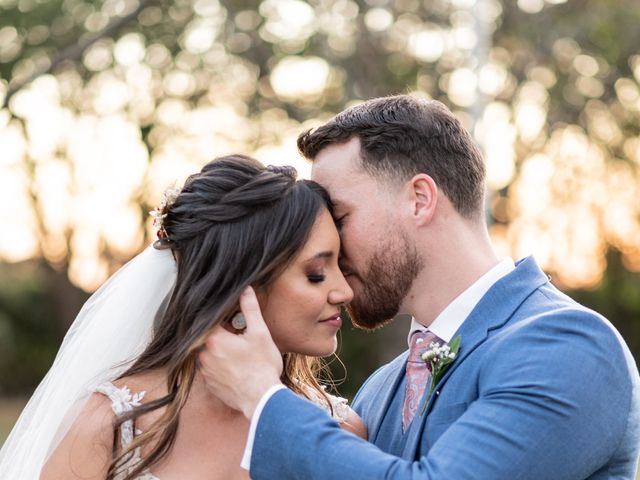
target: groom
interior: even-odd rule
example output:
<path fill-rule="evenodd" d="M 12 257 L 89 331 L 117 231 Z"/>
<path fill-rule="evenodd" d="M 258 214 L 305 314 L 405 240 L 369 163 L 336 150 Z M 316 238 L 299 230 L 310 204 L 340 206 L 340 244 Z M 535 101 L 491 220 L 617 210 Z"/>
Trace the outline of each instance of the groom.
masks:
<path fill-rule="evenodd" d="M 252 420 L 244 462 L 253 479 L 557 479 L 634 479 L 640 446 L 640 381 L 636 365 L 621 337 L 607 320 L 557 291 L 531 257 L 515 262 L 496 258 L 484 222 L 485 169 L 480 153 L 457 119 L 441 103 L 400 96 L 371 100 L 343 112 L 318 129 L 302 134 L 297 142 L 301 153 L 313 161 L 312 178 L 324 186 L 332 197 L 344 251 L 342 269 L 355 295 L 349 311 L 354 322 L 371 329 L 402 312 L 414 317 L 409 334 L 409 350 L 374 373 L 361 388 L 352 406 L 367 424 L 370 444 L 344 431 L 321 410 L 280 385 L 282 361 L 261 318 L 258 304 L 250 288 L 240 300 L 248 325 L 245 334 L 234 335 L 221 328 L 213 332 L 200 356 L 203 374 L 213 393 Z"/>

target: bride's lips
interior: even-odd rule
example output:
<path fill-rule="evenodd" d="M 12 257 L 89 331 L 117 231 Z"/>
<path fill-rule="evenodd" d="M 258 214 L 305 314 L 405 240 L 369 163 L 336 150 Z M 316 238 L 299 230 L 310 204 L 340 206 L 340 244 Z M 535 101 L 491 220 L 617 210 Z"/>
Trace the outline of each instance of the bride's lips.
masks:
<path fill-rule="evenodd" d="M 330 317 L 323 320 L 320 320 L 319 323 L 330 325 L 339 329 L 342 325 L 342 321 L 339 315 L 339 313 L 336 313 L 336 314 Z"/>

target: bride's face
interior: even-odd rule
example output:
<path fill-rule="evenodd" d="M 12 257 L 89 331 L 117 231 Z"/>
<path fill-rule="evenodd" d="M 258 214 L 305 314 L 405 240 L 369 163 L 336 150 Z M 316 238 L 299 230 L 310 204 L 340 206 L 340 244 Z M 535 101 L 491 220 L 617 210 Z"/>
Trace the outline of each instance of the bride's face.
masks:
<path fill-rule="evenodd" d="M 313 356 L 325 356 L 334 352 L 337 346 L 336 335 L 341 326 L 340 305 L 351 301 L 353 294 L 338 266 L 338 257 L 340 246 L 339 236 L 333 221 L 328 211 L 323 209 L 316 221 L 305 245 L 290 265 L 266 290 L 257 292 L 258 298 L 265 321 L 277 346 L 282 353 L 297 353 Z"/>

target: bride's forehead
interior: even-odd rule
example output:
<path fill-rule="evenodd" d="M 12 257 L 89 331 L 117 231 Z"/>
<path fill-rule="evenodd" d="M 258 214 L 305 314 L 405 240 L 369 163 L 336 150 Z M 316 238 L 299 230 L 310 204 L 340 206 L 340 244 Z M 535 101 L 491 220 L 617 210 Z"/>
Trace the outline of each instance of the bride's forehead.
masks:
<path fill-rule="evenodd" d="M 334 256 L 339 248 L 339 235 L 333 219 L 327 210 L 324 210 L 317 218 L 310 232 L 306 242 L 302 248 L 299 256 L 309 258 L 316 256 L 327 258 L 328 255 L 323 254 L 329 252 Z"/>

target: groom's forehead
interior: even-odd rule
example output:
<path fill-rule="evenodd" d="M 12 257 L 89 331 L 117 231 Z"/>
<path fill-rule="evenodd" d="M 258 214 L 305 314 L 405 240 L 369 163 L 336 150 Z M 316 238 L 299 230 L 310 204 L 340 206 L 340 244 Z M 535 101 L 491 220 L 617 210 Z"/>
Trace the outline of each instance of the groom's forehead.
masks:
<path fill-rule="evenodd" d="M 313 163 L 311 171 L 311 179 L 316 181 L 331 191 L 334 188 L 347 188 L 355 182 L 361 182 L 364 180 L 363 175 L 365 173 L 359 163 L 343 156 L 333 155 L 329 156 L 318 157 Z"/>
<path fill-rule="evenodd" d="M 338 170 L 352 169 L 360 163 L 360 142 L 357 137 L 353 137 L 345 142 L 329 144 L 317 152 L 313 161 L 313 166 L 327 167 Z"/>

